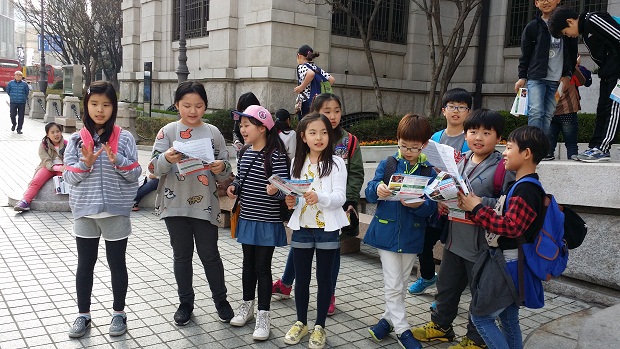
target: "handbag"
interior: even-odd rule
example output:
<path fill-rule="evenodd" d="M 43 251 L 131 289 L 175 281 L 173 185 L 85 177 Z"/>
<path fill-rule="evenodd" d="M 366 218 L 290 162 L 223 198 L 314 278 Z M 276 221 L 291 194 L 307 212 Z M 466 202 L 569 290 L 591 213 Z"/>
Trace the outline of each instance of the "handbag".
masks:
<path fill-rule="evenodd" d="M 235 191 L 236 199 L 231 210 L 230 225 L 231 223 L 231 238 L 236 238 L 237 234 L 237 228 L 240 212 L 240 206 L 241 190 L 245 179 L 258 158 L 259 155 L 263 153 L 262 149 L 253 159 L 250 165 L 246 171 L 243 177 L 239 176 L 241 178 L 238 186 Z M 245 145 L 240 151 L 241 154 L 245 153 L 245 152 L 249 147 L 249 145 Z M 239 161 L 240 163 L 241 158 L 240 156 Z"/>
<path fill-rule="evenodd" d="M 237 200 L 231 211 L 230 220 L 230 222 L 231 238 L 235 238 L 237 233 L 236 230 L 239 218 L 240 210 L 240 205 L 237 205 Z"/>
<path fill-rule="evenodd" d="M 218 197 L 227 195 L 227 188 L 231 185 L 235 178 L 235 177 L 234 173 L 230 172 L 232 173 L 226 179 L 220 180 L 216 180 L 217 193 Z"/>

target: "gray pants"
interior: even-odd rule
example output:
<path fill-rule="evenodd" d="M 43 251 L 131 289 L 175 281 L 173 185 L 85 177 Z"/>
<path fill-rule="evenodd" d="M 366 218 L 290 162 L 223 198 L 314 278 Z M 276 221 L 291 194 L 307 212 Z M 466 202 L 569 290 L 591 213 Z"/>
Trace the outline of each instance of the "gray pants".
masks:
<path fill-rule="evenodd" d="M 463 258 L 445 249 L 444 249 L 441 263 L 436 285 L 437 290 L 436 301 L 436 310 L 431 311 L 431 320 L 442 328 L 446 329 L 451 326 L 458 313 L 458 307 L 462 293 L 465 289 L 471 285 L 472 271 L 474 263 Z M 484 342 L 472 322 L 468 315 L 467 335 L 466 336 L 477 344 L 483 344 Z"/>

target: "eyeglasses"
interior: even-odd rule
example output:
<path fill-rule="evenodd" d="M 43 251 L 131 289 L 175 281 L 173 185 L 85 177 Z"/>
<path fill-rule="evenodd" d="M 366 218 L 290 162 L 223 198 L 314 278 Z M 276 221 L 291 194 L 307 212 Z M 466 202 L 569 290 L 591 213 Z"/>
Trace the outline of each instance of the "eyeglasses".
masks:
<path fill-rule="evenodd" d="M 407 152 L 418 153 L 422 151 L 423 149 L 423 147 L 406 147 L 401 145 L 397 145 L 398 149 L 402 151 L 400 152 Z"/>
<path fill-rule="evenodd" d="M 445 107 L 444 105 L 444 109 L 450 112 L 458 111 L 459 112 L 465 112 L 470 110 L 470 108 L 463 106 L 446 105 Z"/>
<path fill-rule="evenodd" d="M 545 4 L 546 3 L 550 3 L 554 0 L 537 0 L 537 2 Z"/>

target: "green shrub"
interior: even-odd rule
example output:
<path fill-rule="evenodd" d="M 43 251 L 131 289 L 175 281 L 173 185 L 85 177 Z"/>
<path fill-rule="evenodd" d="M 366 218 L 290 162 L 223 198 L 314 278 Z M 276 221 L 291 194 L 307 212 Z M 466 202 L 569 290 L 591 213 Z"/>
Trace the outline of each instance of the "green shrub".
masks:
<path fill-rule="evenodd" d="M 138 142 L 140 144 L 153 144 L 158 131 L 164 126 L 174 120 L 169 118 L 157 117 L 136 117 L 136 130 L 139 137 Z"/>
<path fill-rule="evenodd" d="M 59 90 L 63 90 L 63 81 L 62 79 L 56 82 L 52 85 L 51 89 Z"/>
<path fill-rule="evenodd" d="M 205 121 L 217 127 L 220 131 L 224 137 L 227 142 L 232 142 L 232 134 L 234 122 L 230 115 L 231 110 L 217 110 L 210 114 L 206 114 L 203 118 L 207 119 Z"/>
<path fill-rule="evenodd" d="M 373 120 L 364 120 L 357 123 L 348 128 L 348 131 L 357 136 L 360 141 L 375 141 L 389 139 L 395 139 L 397 127 L 402 116 L 385 116 L 385 118 Z"/>

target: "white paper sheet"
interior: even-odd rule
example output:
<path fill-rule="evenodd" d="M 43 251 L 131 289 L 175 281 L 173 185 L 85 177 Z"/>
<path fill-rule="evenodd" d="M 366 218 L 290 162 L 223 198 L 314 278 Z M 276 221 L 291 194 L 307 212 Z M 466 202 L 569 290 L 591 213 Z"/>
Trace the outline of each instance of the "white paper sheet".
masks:
<path fill-rule="evenodd" d="M 198 139 L 184 142 L 176 141 L 173 142 L 173 148 L 177 151 L 184 154 L 189 157 L 201 160 L 207 163 L 211 163 L 215 161 L 213 149 L 213 144 L 211 138 L 201 138 L 203 139 Z"/>

